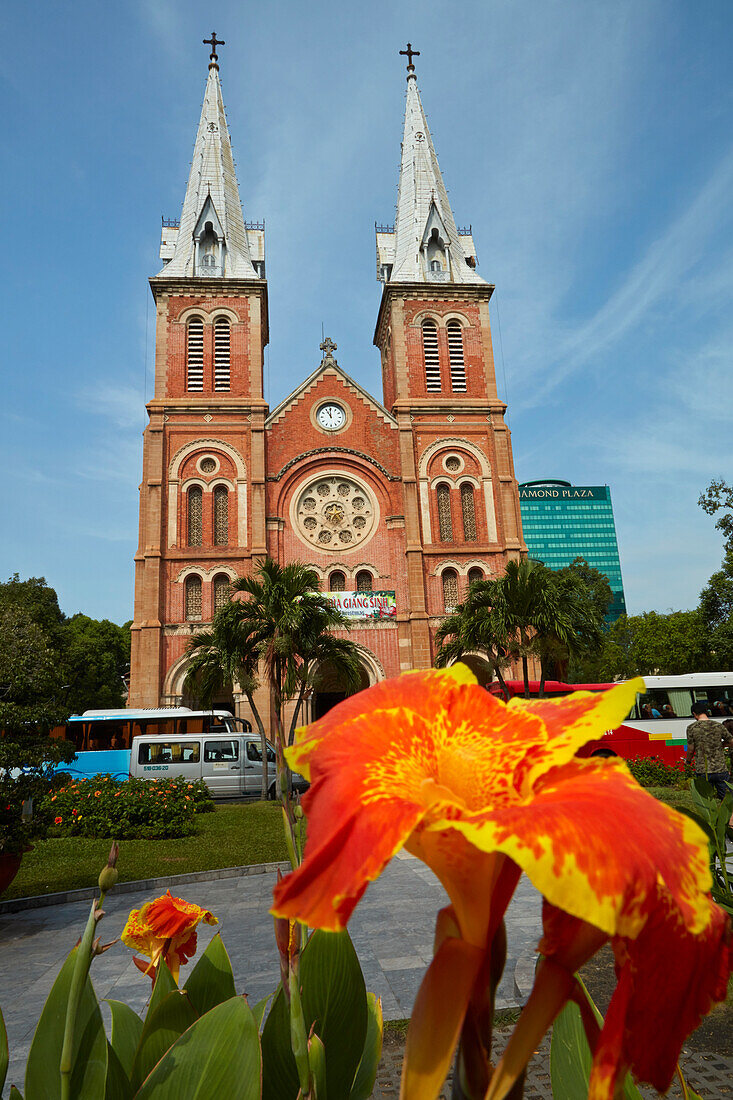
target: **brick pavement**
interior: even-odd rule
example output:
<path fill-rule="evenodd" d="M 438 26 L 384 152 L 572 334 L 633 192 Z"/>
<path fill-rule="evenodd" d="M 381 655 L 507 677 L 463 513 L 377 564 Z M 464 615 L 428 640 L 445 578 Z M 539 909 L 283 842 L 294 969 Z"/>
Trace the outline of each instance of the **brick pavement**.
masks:
<path fill-rule="evenodd" d="M 434 920 L 437 909 L 447 902 L 443 889 L 425 865 L 401 852 L 377 881 L 371 885 L 350 922 L 351 935 L 360 958 L 368 988 L 381 996 L 386 1020 L 409 1018 L 424 970 L 431 958 Z M 75 902 L 0 916 L 0 999 L 9 1035 L 11 1060 L 7 1083 L 22 1085 L 23 1069 L 35 1025 L 57 971 L 82 930 L 89 908 L 89 901 Z M 279 964 L 268 911 L 274 875 L 263 874 L 191 883 L 177 892 L 212 910 L 221 922 L 218 930 L 202 926 L 199 951 L 219 929 L 232 960 L 237 988 L 246 992 L 253 1004 L 275 988 L 279 979 Z M 508 961 L 497 999 L 497 1009 L 523 1004 L 540 929 L 540 898 L 524 877 L 507 915 Z M 93 964 L 92 976 L 99 999 L 110 997 L 127 1001 L 137 1012 L 143 1009 L 150 988 L 133 965 L 131 952 L 119 943 Z M 690 1079 L 708 1100 L 732 1096 L 733 1060 L 710 1055 L 695 1055 L 687 1061 Z M 148 891 L 112 894 L 106 900 L 103 939 L 118 937 L 130 910 L 156 895 Z M 393 1046 L 386 1048 L 374 1099 L 398 1096 L 401 1051 Z M 525 1092 L 527 1100 L 549 1097 L 549 1065 L 546 1043 L 540 1049 Z"/>

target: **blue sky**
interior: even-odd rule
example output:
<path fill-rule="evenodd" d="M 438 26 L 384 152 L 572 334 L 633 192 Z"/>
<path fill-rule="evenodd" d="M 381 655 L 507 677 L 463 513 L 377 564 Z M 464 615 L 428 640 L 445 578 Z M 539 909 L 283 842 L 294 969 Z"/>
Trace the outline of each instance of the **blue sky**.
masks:
<path fill-rule="evenodd" d="M 158 271 L 160 217 L 180 214 L 207 70 L 206 38 L 213 27 L 228 42 L 221 52 L 221 75 L 246 218 L 266 220 L 271 342 L 267 352 L 267 395 L 273 407 L 318 364 L 321 323 L 337 343 L 340 365 L 380 397 L 379 357 L 372 341 L 380 288 L 375 279 L 374 221 L 393 221 L 404 101 L 404 61 L 397 52 L 409 38 L 418 50 L 418 82 L 456 219 L 473 227 L 482 276 L 498 286 L 491 309 L 500 393 L 507 399 L 519 480 L 549 476 L 612 488 L 628 610 L 689 608 L 721 558 L 721 538 L 695 501 L 713 476 L 730 476 L 733 321 L 733 7 L 729 1 L 464 0 L 460 3 L 320 0 L 249 5 L 209 2 L 164 0 L 65 6 L 47 2 L 15 8 L 1 67 L 5 110 L 3 147 L 5 399 L 0 407 L 0 449 L 4 469 L 0 574 L 45 575 L 66 610 L 122 621 L 131 617 L 145 398 L 152 392 L 153 313 L 147 278 Z"/>

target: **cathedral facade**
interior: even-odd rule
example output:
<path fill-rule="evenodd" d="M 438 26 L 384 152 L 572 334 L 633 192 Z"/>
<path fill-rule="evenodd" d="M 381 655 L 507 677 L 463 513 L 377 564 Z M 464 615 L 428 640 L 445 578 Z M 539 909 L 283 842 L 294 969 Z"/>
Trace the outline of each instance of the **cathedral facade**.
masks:
<path fill-rule="evenodd" d="M 442 616 L 462 598 L 471 580 L 501 575 L 508 560 L 525 555 L 506 409 L 497 392 L 489 318 L 491 287 L 478 273 L 473 237 L 455 224 L 427 123 L 410 54 L 396 224 L 376 227 L 377 269 L 382 291 L 373 340 L 381 355 L 383 394 L 380 400 L 370 394 L 339 365 L 334 342 L 326 338 L 319 367 L 273 410 L 263 398 L 263 358 L 268 339 L 268 305 L 263 224 L 244 221 L 222 98 L 217 53 L 212 52 L 191 170 L 179 223 L 163 223 L 161 247 L 162 270 L 149 281 L 156 306 L 155 390 L 144 438 L 129 707 L 153 707 L 183 704 L 188 641 L 228 598 L 230 581 L 251 571 L 264 557 L 307 562 L 352 621 L 349 635 L 361 652 L 364 686 L 408 669 L 430 667 L 435 655 L 434 631 Z M 339 684 L 324 671 L 320 693 L 308 700 L 309 719 L 340 698 Z M 235 686 L 235 696 L 220 700 L 249 717 Z"/>

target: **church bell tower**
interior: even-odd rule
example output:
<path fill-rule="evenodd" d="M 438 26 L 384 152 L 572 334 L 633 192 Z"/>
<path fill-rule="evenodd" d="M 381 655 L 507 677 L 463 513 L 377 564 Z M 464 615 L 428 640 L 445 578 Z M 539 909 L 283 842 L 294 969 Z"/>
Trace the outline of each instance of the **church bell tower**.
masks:
<path fill-rule="evenodd" d="M 136 567 L 129 705 L 142 708 L 181 703 L 186 646 L 197 621 L 209 623 L 217 606 L 228 598 L 229 581 L 247 572 L 252 558 L 265 554 L 265 403 L 263 397 L 263 353 L 268 340 L 267 284 L 265 278 L 264 224 L 244 221 L 221 90 L 217 47 L 225 44 L 211 35 L 208 77 L 180 221 L 163 220 L 160 255 L 164 267 L 149 281 L 156 307 L 155 391 L 147 406 L 149 422 L 144 434 L 143 475 L 140 490 L 140 533 Z"/>
<path fill-rule="evenodd" d="M 525 555 L 510 435 L 505 419 L 506 406 L 497 391 L 488 306 L 494 287 L 480 276 L 471 230 L 456 225 L 421 100 L 413 58 L 419 55 L 408 43 L 406 103 L 395 225 L 376 225 L 377 275 L 383 287 L 374 340 L 381 353 L 385 405 L 398 420 L 405 517 L 406 552 L 410 597 L 413 653 L 416 665 L 431 665 L 435 648 L 430 637 L 441 616 L 463 598 L 471 580 L 501 575 L 508 560 Z"/>

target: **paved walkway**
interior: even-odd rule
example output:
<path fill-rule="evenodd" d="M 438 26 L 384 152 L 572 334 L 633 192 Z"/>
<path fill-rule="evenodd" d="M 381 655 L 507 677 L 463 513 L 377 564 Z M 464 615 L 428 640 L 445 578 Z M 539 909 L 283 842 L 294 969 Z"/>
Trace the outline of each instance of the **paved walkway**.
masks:
<path fill-rule="evenodd" d="M 401 852 L 377 881 L 370 886 L 350 922 L 350 932 L 361 961 L 367 987 L 382 997 L 385 1019 L 408 1018 L 425 969 L 431 959 L 435 913 L 447 900 L 442 887 L 422 863 Z M 81 934 L 91 904 L 87 900 L 0 916 L 0 1000 L 8 1032 L 11 1057 L 7 1083 L 22 1087 L 25 1062 L 40 1011 L 65 956 Z M 272 991 L 279 981 L 279 965 L 269 911 L 274 874 L 259 874 L 246 877 L 201 881 L 176 889 L 181 895 L 211 910 L 220 920 L 219 928 L 200 927 L 199 952 L 219 930 L 231 957 L 237 989 L 246 992 L 253 1004 Z M 497 998 L 497 1010 L 521 1005 L 530 987 L 540 929 L 540 896 L 523 877 L 507 914 L 508 960 Z M 98 997 L 121 999 L 141 1012 L 149 993 L 149 985 L 132 963 L 132 953 L 119 943 L 93 964 L 92 976 Z M 107 915 L 100 930 L 105 941 L 120 935 L 129 911 L 156 895 L 148 890 L 140 893 L 112 893 L 104 904 Z M 733 1088 L 719 1084 L 732 1078 L 733 1060 L 700 1055 L 707 1073 L 697 1078 L 706 1100 L 733 1095 Z M 374 1095 L 375 1099 L 398 1096 L 400 1050 L 386 1050 Z M 547 1043 L 538 1051 L 525 1095 L 529 1098 L 550 1097 Z"/>

